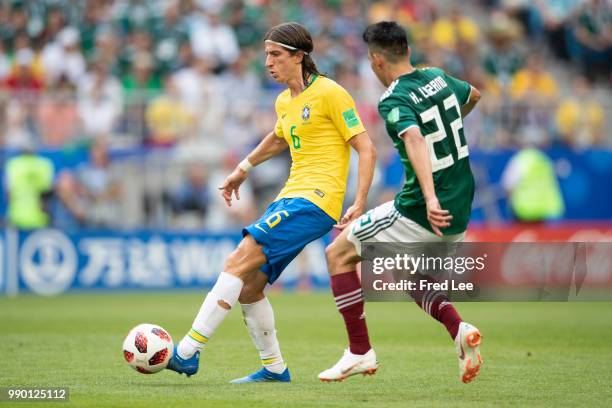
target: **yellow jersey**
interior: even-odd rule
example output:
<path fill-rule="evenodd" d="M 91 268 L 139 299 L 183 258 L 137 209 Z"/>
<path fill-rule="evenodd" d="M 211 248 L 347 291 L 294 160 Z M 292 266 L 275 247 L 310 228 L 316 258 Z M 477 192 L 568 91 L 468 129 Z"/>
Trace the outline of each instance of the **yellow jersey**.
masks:
<path fill-rule="evenodd" d="M 277 120 L 274 131 L 277 136 L 285 139 L 289 146 L 292 160 L 289 178 L 275 201 L 282 198 L 304 198 L 316 205 L 335 220 L 340 219 L 348 174 L 350 154 L 349 140 L 354 136 L 365 131 L 364 127 L 356 109 L 354 101 L 347 91 L 331 79 L 321 76 L 315 76 L 309 86 L 296 97 L 292 97 L 289 89 L 282 92 L 277 98 L 275 105 Z"/>

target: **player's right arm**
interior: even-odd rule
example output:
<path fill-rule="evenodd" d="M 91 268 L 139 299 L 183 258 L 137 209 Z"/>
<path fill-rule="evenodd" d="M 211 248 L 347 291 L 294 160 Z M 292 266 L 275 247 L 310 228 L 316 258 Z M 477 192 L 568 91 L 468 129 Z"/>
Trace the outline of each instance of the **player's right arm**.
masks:
<path fill-rule="evenodd" d="M 231 207 L 232 192 L 238 201 L 240 198 L 239 187 L 246 179 L 248 175 L 248 171 L 250 167 L 255 166 L 286 150 L 288 146 L 284 138 L 278 137 L 273 130 L 266 135 L 260 143 L 248 154 L 246 159 L 238 165 L 226 179 L 223 184 L 219 189 L 222 190 L 222 195 L 227 205 Z"/>
<path fill-rule="evenodd" d="M 426 203 L 427 217 L 432 228 L 435 234 L 441 237 L 443 236 L 439 228 L 448 227 L 452 218 L 448 210 L 441 209 L 438 199 L 436 195 L 431 164 L 428 147 L 422 134 L 419 127 L 415 125 L 408 128 L 403 133 L 399 135 L 403 140 L 409 160 L 414 170 Z"/>

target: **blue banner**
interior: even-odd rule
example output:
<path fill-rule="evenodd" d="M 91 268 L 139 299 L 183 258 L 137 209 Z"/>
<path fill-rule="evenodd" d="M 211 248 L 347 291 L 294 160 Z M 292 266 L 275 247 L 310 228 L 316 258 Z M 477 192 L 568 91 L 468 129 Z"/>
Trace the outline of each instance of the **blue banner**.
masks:
<path fill-rule="evenodd" d="M 6 250 L 6 236 L 4 230 L 0 229 L 0 293 L 6 293 L 6 274 L 8 269 L 7 265 Z"/>
<path fill-rule="evenodd" d="M 223 267 L 226 257 L 236 246 L 241 238 L 240 234 L 196 234 L 160 232 L 140 232 L 126 233 L 93 231 L 70 234 L 58 230 L 46 229 L 29 232 L 19 232 L 15 256 L 19 291 L 32 292 L 42 295 L 54 295 L 73 290 L 123 290 L 200 288 L 212 286 Z M 303 252 L 285 271 L 279 280 L 279 285 L 290 288 L 299 285 L 328 286 L 328 275 L 325 260 L 325 240 L 319 240 L 310 244 Z M 5 242 L 6 233 L 0 239 Z M 3 275 L 9 269 L 5 265 Z M 2 254 L 6 259 L 6 250 Z"/>

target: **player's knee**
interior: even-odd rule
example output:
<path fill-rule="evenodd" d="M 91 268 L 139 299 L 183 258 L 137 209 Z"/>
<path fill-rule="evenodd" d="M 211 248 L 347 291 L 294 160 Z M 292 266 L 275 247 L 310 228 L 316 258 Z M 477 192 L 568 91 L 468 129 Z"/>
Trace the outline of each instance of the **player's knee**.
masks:
<path fill-rule="evenodd" d="M 336 255 L 336 248 L 335 241 L 334 241 L 326 247 L 325 252 L 327 262 L 328 262 L 329 265 L 335 257 Z"/>
<path fill-rule="evenodd" d="M 241 293 L 238 299 L 239 303 L 244 304 L 250 304 L 255 303 L 264 298 L 264 294 L 263 291 L 252 288 L 245 287 Z"/>
<path fill-rule="evenodd" d="M 224 268 L 223 270 L 227 273 L 237 276 L 237 268 L 239 265 L 240 253 L 240 249 L 236 248 L 234 251 L 229 254 L 224 263 Z"/>
<path fill-rule="evenodd" d="M 251 278 L 252 274 L 256 272 L 263 263 L 265 263 L 265 257 L 260 246 L 258 246 L 254 240 L 248 240 L 247 236 L 239 245 L 226 259 L 224 266 L 224 271 L 240 278 L 245 282 Z"/>
<path fill-rule="evenodd" d="M 328 265 L 330 274 L 334 274 L 338 267 L 342 262 L 342 251 L 340 246 L 336 240 L 326 247 L 325 254 L 326 252 L 326 258 Z"/>
<path fill-rule="evenodd" d="M 241 291 L 239 298 L 239 302 L 245 304 L 249 304 L 254 303 L 264 298 L 264 289 L 267 283 L 267 276 L 262 273 L 257 271 L 250 275 L 248 279 L 244 281 L 244 285 Z"/>

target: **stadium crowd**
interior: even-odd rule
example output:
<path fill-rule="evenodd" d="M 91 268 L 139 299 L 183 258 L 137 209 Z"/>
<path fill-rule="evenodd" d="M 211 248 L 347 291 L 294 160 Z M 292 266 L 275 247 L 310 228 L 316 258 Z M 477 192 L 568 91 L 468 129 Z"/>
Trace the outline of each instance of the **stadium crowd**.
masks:
<path fill-rule="evenodd" d="M 320 70 L 346 87 L 356 99 L 361 116 L 380 147 L 383 162 L 392 153 L 375 108 L 382 90 L 369 68 L 360 34 L 371 21 L 397 19 L 409 32 L 413 62 L 418 66 L 437 65 L 477 86 L 483 93 L 482 103 L 465 123 L 469 146 L 487 151 L 510 147 L 563 145 L 576 149 L 610 145 L 609 122 L 612 49 L 612 8 L 606 0 L 474 0 L 470 1 L 402 0 L 379 1 L 309 0 L 290 2 L 267 0 L 97 0 L 79 1 L 65 0 L 25 1 L 1 0 L 0 13 L 0 147 L 6 152 L 90 150 L 89 159 L 78 165 L 52 169 L 54 183 L 42 183 L 41 191 L 54 191 L 51 221 L 62 227 L 115 227 L 126 224 L 119 214 L 133 214 L 134 225 L 221 228 L 242 225 L 258 212 L 258 203 L 267 202 L 282 183 L 289 157 L 281 156 L 254 172 L 239 208 L 229 214 L 214 189 L 228 169 L 274 124 L 273 100 L 280 89 L 264 72 L 261 39 L 267 28 L 291 19 L 305 24 L 314 35 L 315 50 L 313 56 Z M 118 161 L 107 149 L 132 151 L 127 160 Z M 10 192 L 9 173 L 5 173 L 5 191 Z"/>

